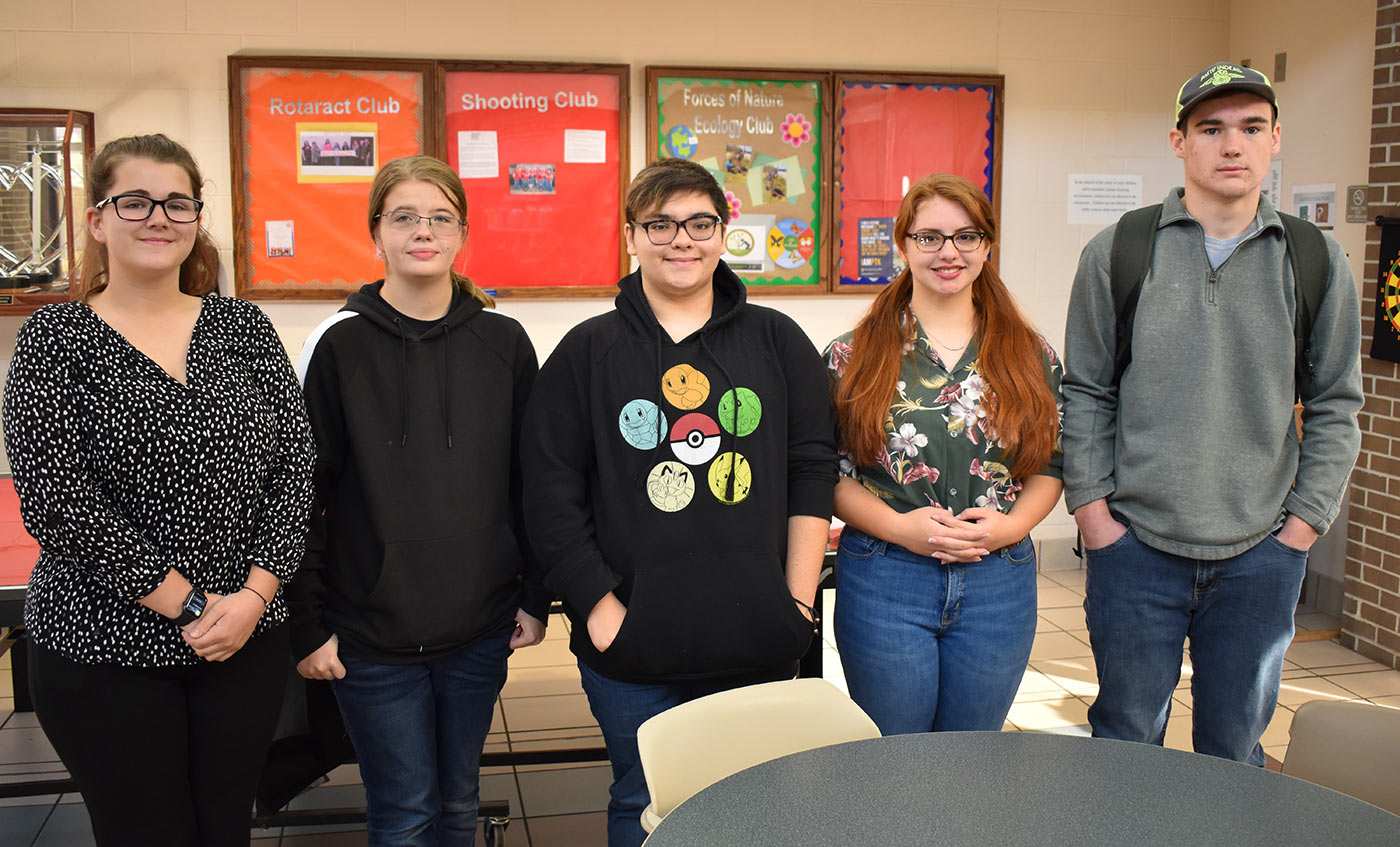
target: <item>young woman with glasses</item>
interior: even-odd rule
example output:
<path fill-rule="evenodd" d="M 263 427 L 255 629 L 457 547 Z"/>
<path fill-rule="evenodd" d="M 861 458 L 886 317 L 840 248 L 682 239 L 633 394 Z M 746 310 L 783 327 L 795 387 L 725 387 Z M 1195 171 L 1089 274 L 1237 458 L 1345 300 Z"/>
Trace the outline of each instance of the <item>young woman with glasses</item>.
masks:
<path fill-rule="evenodd" d="M 306 560 L 292 589 L 294 654 L 304 678 L 332 680 L 367 794 L 369 840 L 372 845 L 470 845 L 474 838 L 478 797 L 478 764 L 511 651 L 542 640 L 549 599 L 533 573 L 521 525 L 521 478 L 518 468 L 518 424 L 538 366 L 526 331 L 514 320 L 484 310 L 493 299 L 452 267 L 468 236 L 466 198 L 460 180 L 446 164 L 425 155 L 392 160 L 381 169 L 370 188 L 369 232 L 384 263 L 385 279 L 364 287 L 309 336 L 299 364 L 317 446 L 315 485 L 317 498 Z"/>
<path fill-rule="evenodd" d="M 850 693 L 886 734 L 952 730 L 1000 730 L 1028 661 L 1037 619 L 1035 551 L 1028 534 L 1053 508 L 1061 491 L 1058 439 L 1060 362 L 1020 311 L 988 257 L 997 232 L 991 205 L 979 187 L 961 177 L 935 173 L 913 186 L 903 199 L 895 224 L 896 246 L 907 267 L 880 294 L 853 330 L 828 347 L 842 449 L 842 476 L 836 488 L 835 514 L 846 522 L 839 548 L 835 632 Z"/>
<path fill-rule="evenodd" d="M 247 845 L 253 794 L 274 731 L 286 681 L 287 611 L 280 588 L 301 562 L 311 495 L 312 441 L 300 392 L 284 349 L 267 317 L 249 302 L 217 296 L 218 252 L 200 223 L 202 178 L 188 150 L 162 135 L 121 138 L 106 144 L 89 165 L 87 227 L 80 301 L 42 307 L 19 331 L 4 395 L 5 442 L 26 527 L 42 546 L 28 589 L 25 622 L 31 639 L 30 682 L 35 708 L 45 732 L 82 792 L 98 845 Z"/>

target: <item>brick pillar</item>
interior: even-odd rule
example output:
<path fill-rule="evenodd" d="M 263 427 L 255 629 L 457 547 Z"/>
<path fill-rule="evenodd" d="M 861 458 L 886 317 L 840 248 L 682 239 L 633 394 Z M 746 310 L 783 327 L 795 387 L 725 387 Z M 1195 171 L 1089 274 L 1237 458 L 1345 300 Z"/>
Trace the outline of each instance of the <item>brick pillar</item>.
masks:
<path fill-rule="evenodd" d="M 1379 273 L 1380 227 L 1368 224 L 1362 290 L 1362 367 L 1365 404 L 1360 417 L 1362 436 L 1361 452 L 1352 478 L 1341 643 L 1382 664 L 1400 669 L 1400 366 L 1370 358 L 1368 354 L 1374 329 L 1374 296 Z M 1400 25 L 1400 0 L 1378 0 L 1369 177 L 1369 214 L 1400 217 Z"/>

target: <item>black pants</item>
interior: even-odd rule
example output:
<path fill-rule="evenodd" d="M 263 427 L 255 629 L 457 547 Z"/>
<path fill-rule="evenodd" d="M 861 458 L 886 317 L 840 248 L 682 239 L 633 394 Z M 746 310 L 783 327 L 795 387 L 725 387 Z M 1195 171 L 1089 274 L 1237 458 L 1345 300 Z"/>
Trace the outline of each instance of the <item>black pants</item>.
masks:
<path fill-rule="evenodd" d="M 79 663 L 37 645 L 31 645 L 30 686 L 39 722 L 84 796 L 98 846 L 139 845 L 143 847 L 211 847 L 249 844 L 249 824 L 255 790 L 276 725 L 290 661 L 288 628 L 284 625 L 255 637 L 226 662 L 169 668 L 137 668 Z"/>

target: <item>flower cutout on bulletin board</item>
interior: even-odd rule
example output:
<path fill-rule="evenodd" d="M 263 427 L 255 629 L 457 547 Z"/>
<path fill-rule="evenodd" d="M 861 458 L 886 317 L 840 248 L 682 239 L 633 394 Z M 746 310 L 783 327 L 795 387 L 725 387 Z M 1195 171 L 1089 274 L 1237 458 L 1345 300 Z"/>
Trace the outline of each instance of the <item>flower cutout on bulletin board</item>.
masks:
<path fill-rule="evenodd" d="M 811 123 L 801 114 L 788 114 L 785 121 L 780 125 L 779 130 L 783 141 L 797 147 L 811 139 Z"/>
<path fill-rule="evenodd" d="M 726 191 L 725 196 L 728 206 L 728 216 L 730 221 L 735 221 L 741 215 L 742 201 L 731 191 Z"/>

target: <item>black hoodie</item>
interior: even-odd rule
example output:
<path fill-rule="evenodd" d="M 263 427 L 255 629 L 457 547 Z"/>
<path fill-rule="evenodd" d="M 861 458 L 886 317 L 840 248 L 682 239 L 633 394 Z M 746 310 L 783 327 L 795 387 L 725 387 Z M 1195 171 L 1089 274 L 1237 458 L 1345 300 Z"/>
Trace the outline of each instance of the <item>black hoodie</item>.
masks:
<path fill-rule="evenodd" d="M 791 598 L 785 579 L 788 517 L 801 514 L 830 519 L 837 466 L 828 385 L 819 353 L 797 324 L 779 312 L 745 303 L 744 284 L 721 262 L 714 276 L 713 315 L 701 329 L 676 344 L 657 322 L 643 294 L 639 272 L 622 279 L 615 310 L 578 325 L 562 340 L 539 373 L 522 432 L 522 462 L 529 485 L 526 525 L 549 587 L 562 597 L 572 622 L 572 650 L 588 666 L 615 680 L 649 681 L 756 676 L 794 665 L 809 644 L 813 629 Z M 611 589 L 628 609 L 618 636 L 604 654 L 594 649 L 585 627 L 589 611 Z"/>
<path fill-rule="evenodd" d="M 445 318 L 420 322 L 397 313 L 380 295 L 382 281 L 364 287 L 309 337 L 299 365 L 318 452 L 314 474 L 317 499 L 305 561 L 289 589 L 294 653 L 300 659 L 322 646 L 333 632 L 358 658 L 387 664 L 423 661 L 451 652 L 509 624 L 519 606 L 543 621 L 549 602 L 533 566 L 522 597 L 522 579 L 530 559 L 520 526 L 519 421 L 538 366 L 533 347 L 518 322 L 483 310 L 482 304 L 457 289 Z"/>

